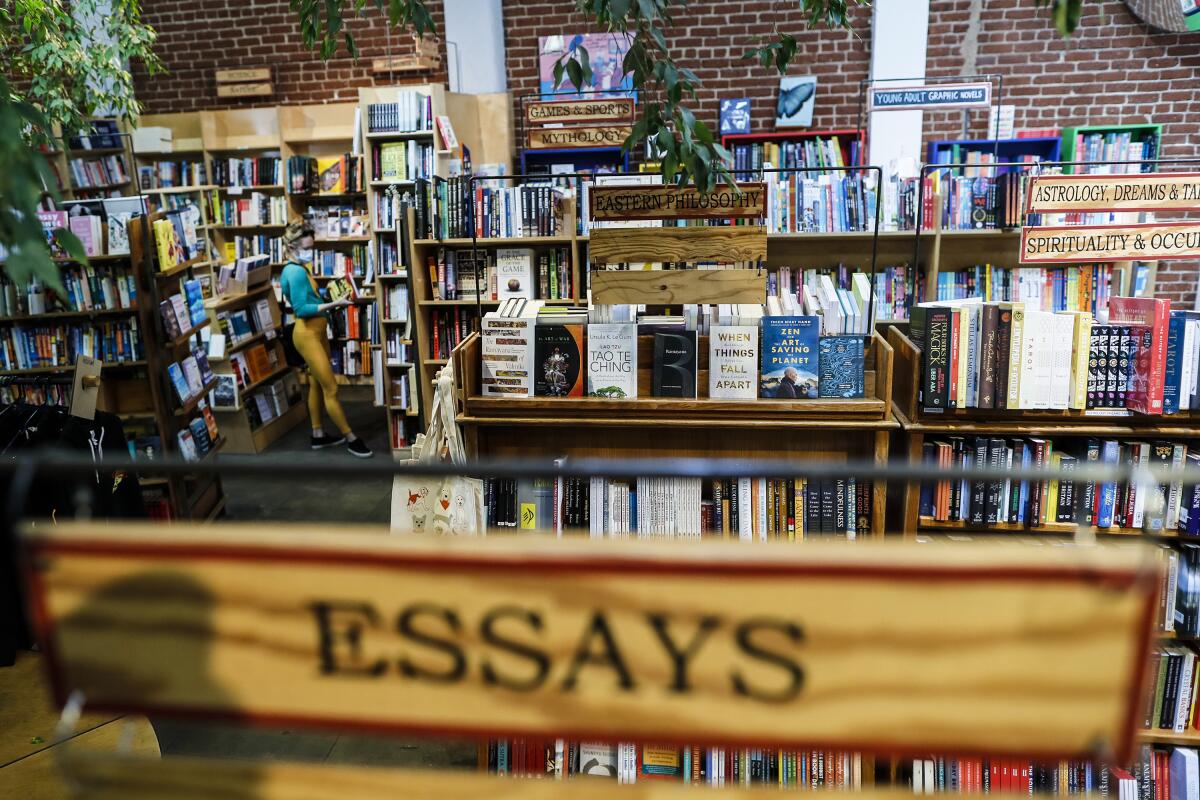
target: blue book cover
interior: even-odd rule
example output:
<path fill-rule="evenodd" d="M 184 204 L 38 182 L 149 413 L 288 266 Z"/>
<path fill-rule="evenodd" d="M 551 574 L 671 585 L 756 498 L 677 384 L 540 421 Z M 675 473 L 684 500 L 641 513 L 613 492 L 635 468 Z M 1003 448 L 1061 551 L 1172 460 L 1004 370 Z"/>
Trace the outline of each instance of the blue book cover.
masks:
<path fill-rule="evenodd" d="M 1116 483 L 1112 481 L 1100 483 L 1100 498 L 1098 504 L 1097 527 L 1105 528 L 1113 526 L 1113 520 L 1116 495 Z M 1113 465 L 1117 464 L 1119 460 L 1119 443 L 1114 440 L 1106 440 L 1102 442 L 1101 457 L 1101 463 Z"/>
<path fill-rule="evenodd" d="M 864 341 L 862 336 L 848 335 L 844 336 L 825 336 L 819 338 L 819 373 L 818 396 L 824 398 L 859 398 L 864 396 L 864 380 L 865 360 Z"/>
<path fill-rule="evenodd" d="M 1168 327 L 1168 338 L 1166 354 L 1163 403 L 1163 414 L 1176 414 L 1179 409 L 1182 362 L 1181 353 L 1186 322 L 1184 315 L 1178 312 L 1171 312 Z"/>
<path fill-rule="evenodd" d="M 168 366 L 168 372 L 173 386 L 181 403 L 186 403 L 190 397 L 190 389 L 181 367 L 178 363 L 173 363 Z"/>
<path fill-rule="evenodd" d="M 719 111 L 719 131 L 721 135 L 750 133 L 750 98 L 725 98 L 720 100 Z M 782 167 L 782 164 L 777 164 L 776 167 Z"/>
<path fill-rule="evenodd" d="M 1200 534 L 1200 483 L 1184 485 L 1179 519 L 1177 526 L 1179 533 L 1193 536 Z M 1200 469 L 1200 453 L 1187 452 L 1185 467 L 1192 469 Z"/>
<path fill-rule="evenodd" d="M 192 327 L 202 324 L 206 318 L 203 294 L 199 280 L 191 279 L 184 282 L 185 296 Z"/>
<path fill-rule="evenodd" d="M 762 368 L 760 374 L 760 397 L 783 399 L 817 398 L 819 383 L 819 316 L 770 316 L 762 318 Z"/>
<path fill-rule="evenodd" d="M 1029 497 L 1029 480 L 1022 480 L 1020 484 L 1017 523 L 1024 524 L 1026 520 Z M 1031 447 L 1027 443 L 1022 448 L 1021 468 L 1028 469 L 1032 464 L 1032 456 Z"/>

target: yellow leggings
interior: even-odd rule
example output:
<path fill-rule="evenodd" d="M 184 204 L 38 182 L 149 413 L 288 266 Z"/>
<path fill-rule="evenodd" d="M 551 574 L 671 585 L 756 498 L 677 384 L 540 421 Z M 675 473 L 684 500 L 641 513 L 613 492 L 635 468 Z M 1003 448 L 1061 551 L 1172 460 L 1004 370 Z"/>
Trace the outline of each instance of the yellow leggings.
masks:
<path fill-rule="evenodd" d="M 330 360 L 330 347 L 327 332 L 327 320 L 325 316 L 319 315 L 311 318 L 297 319 L 293 331 L 293 344 L 308 366 L 310 376 L 308 402 L 311 424 L 314 429 L 323 427 L 322 414 L 326 411 L 341 433 L 347 435 L 351 430 L 337 396 L 338 388 Z"/>

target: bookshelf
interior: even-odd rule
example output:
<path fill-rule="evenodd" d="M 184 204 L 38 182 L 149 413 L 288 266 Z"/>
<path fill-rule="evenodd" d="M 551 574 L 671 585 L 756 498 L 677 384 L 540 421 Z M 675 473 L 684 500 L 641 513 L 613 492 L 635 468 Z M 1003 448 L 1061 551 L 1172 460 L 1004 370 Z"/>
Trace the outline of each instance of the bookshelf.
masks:
<path fill-rule="evenodd" d="M 376 398 L 386 408 L 390 443 L 393 450 L 406 450 L 421 426 L 421 398 L 434 377 L 417 354 L 417 343 L 413 338 L 415 318 L 413 311 L 414 275 L 422 271 L 409 268 L 419 263 L 403 235 L 405 226 L 410 233 L 416 229 L 410 207 L 417 191 L 416 177 L 447 177 L 450 173 L 450 159 L 456 155 L 447 149 L 433 129 L 397 130 L 372 118 L 370 107 L 398 102 L 402 91 L 427 96 L 432 117 L 449 116 L 448 93 L 438 84 L 419 85 L 359 88 L 359 94 L 369 230 L 367 243 L 375 266 L 374 289 L 378 335 L 372 343 L 378 367 Z M 404 176 L 385 177 L 381 172 L 384 151 L 402 148 L 404 153 Z M 425 163 L 418 169 L 412 157 L 423 156 Z M 404 308 L 403 314 L 393 310 L 390 300 Z M 389 343 L 397 357 L 389 359 Z"/>
<path fill-rule="evenodd" d="M 729 134 L 722 136 L 722 144 L 734 157 L 734 167 L 737 172 L 755 173 L 764 166 L 766 152 L 774 147 L 783 148 L 792 144 L 800 148 L 811 147 L 821 141 L 835 140 L 840 153 L 842 166 L 850 166 L 860 163 L 865 145 L 865 131 L 852 129 L 828 129 L 824 130 L 778 130 L 769 132 L 738 134 Z M 772 164 L 777 168 L 826 165 L 826 161 L 818 160 L 817 162 Z M 745 179 L 758 180 L 757 173 Z"/>
<path fill-rule="evenodd" d="M 995 161 L 999 163 L 1019 162 L 1026 158 L 1038 161 L 1053 162 L 1061 160 L 1062 150 L 1062 141 L 1060 137 L 1033 137 L 1028 138 L 957 140 L 935 140 L 928 143 L 927 158 L 929 164 L 946 163 L 965 163 L 972 157 L 981 156 L 990 160 L 995 154 Z M 996 171 L 1002 173 L 1016 169 L 1011 167 L 1002 167 Z"/>
<path fill-rule="evenodd" d="M 288 366 L 282 342 L 283 318 L 269 275 L 264 271 L 259 284 L 249 286 L 244 294 L 217 297 L 205 303 L 210 326 L 226 335 L 225 358 L 213 361 L 212 366 L 218 382 L 224 382 L 226 395 L 236 386 L 236 401 L 231 405 L 213 406 L 230 453 L 258 454 L 308 417 L 306 405 L 295 368 Z"/>
<path fill-rule="evenodd" d="M 436 265 L 440 251 L 454 251 L 469 259 L 472 251 L 472 240 L 468 238 L 439 239 L 414 239 L 410 247 L 410 288 L 415 299 L 413 323 L 418 359 L 417 369 L 423 387 L 430 385 L 440 367 L 448 363 L 455 343 L 443 344 L 438 322 L 444 319 L 465 333 L 478 330 L 479 322 L 477 307 L 482 307 L 484 313 L 499 306 L 498 301 L 488 299 L 477 303 L 473 296 L 454 300 L 437 300 L 437 288 L 428 265 L 431 259 Z M 491 259 L 498 248 L 532 248 L 536 254 L 553 249 L 570 259 L 573 293 L 569 299 L 547 301 L 547 305 L 585 303 L 586 295 L 582 286 L 582 243 L 577 234 L 573 199 L 559 203 L 558 213 L 560 236 L 496 237 L 479 238 L 477 242 L 481 259 Z M 438 335 L 438 350 L 434 348 L 434 334 Z M 410 230 L 415 227 L 410 210 Z"/>
<path fill-rule="evenodd" d="M 1200 414 L 1186 413 L 1161 416 L 1104 414 L 1110 409 L 1080 410 L 1013 410 L 947 409 L 940 413 L 928 413 L 922 410 L 918 400 L 921 359 L 920 349 L 900 329 L 893 327 L 886 333 L 895 355 L 893 404 L 895 417 L 903 430 L 894 443 L 897 454 L 906 452 L 910 464 L 922 463 L 926 440 L 935 437 L 1045 437 L 1056 441 L 1066 439 L 1076 441 L 1089 438 L 1149 441 L 1159 440 L 1186 441 L 1200 439 Z M 912 481 L 904 486 L 901 504 L 893 505 L 889 528 L 906 536 L 998 532 L 1073 536 L 1079 527 L 1073 523 L 1057 522 L 1034 525 L 999 523 L 974 526 L 962 520 L 939 520 L 920 514 L 920 482 Z M 1166 529 L 1156 534 L 1146 534 L 1139 528 L 1089 526 L 1090 532 L 1102 536 L 1136 536 L 1168 541 L 1179 538 L 1175 531 Z"/>
<path fill-rule="evenodd" d="M 1160 157 L 1162 129 L 1161 124 L 1147 124 L 1070 126 L 1062 129 L 1062 153 L 1064 161 L 1090 161 L 1155 159 Z M 1065 167 L 1063 171 L 1070 173 L 1088 168 L 1074 167 Z M 1142 145 L 1144 150 L 1134 146 L 1132 150 L 1120 146 L 1123 138 L 1128 146 Z M 1097 168 L 1097 171 L 1121 171 L 1121 167 Z M 1099 142 L 1089 147 L 1089 137 L 1100 137 Z M 1141 171 L 1158 171 L 1155 166 L 1147 166 Z"/>
<path fill-rule="evenodd" d="M 67 199 L 86 200 L 137 195 L 137 185 L 131 140 L 122 123 L 111 118 L 94 118 L 89 120 L 90 130 L 77 135 L 67 134 L 60 140 L 62 149 L 49 156 L 56 171 L 61 167 L 62 198 Z"/>
<path fill-rule="evenodd" d="M 130 223 L 131 258 L 138 276 L 139 320 L 144 333 L 145 355 L 150 401 L 161 438 L 161 451 L 172 456 L 182 456 L 178 435 L 198 419 L 204 424 L 203 404 L 208 403 L 208 394 L 215 384 L 211 381 L 186 401 L 178 399 L 168 368 L 186 357 L 190 348 L 197 346 L 202 325 L 192 329 L 189 336 L 170 336 L 159 305 L 174 293 L 184 293 L 183 282 L 195 277 L 194 271 L 203 261 L 201 257 L 185 263 L 187 268 L 161 269 L 152 228 L 154 222 L 164 217 L 161 211 L 135 218 Z M 203 521 L 213 519 L 223 511 L 225 501 L 220 476 L 212 475 L 171 475 L 166 481 L 174 519 Z M 199 457 L 206 459 L 224 448 L 226 441 L 218 422 L 218 434 L 210 439 L 210 449 Z"/>
<path fill-rule="evenodd" d="M 238 257 L 262 253 L 270 255 L 273 265 L 282 262 L 281 234 L 287 221 L 286 201 L 284 197 L 283 172 L 279 115 L 276 107 L 257 107 L 200 112 L 201 141 L 207 159 L 208 179 L 216 188 L 213 218 L 208 229 L 216 263 L 232 263 Z M 247 200 L 266 208 L 265 220 L 238 224 L 243 221 L 235 216 L 238 200 Z M 253 159 L 259 170 L 258 174 L 245 169 L 238 175 L 235 159 Z M 234 174 L 225 175 L 226 169 Z"/>
<path fill-rule="evenodd" d="M 338 383 L 347 386 L 371 386 L 374 381 L 372 350 L 379 340 L 378 327 L 375 323 L 374 261 L 369 255 L 371 239 L 361 140 L 357 141 L 355 123 L 359 103 L 332 103 L 320 105 L 282 106 L 278 109 L 289 219 L 305 218 L 315 227 L 314 273 L 319 283 L 349 274 L 353 278 L 364 304 L 331 313 L 331 358 Z M 320 183 L 319 171 L 337 158 L 343 174 L 339 185 L 328 189 Z M 294 185 L 301 166 L 311 167 L 310 178 Z"/>

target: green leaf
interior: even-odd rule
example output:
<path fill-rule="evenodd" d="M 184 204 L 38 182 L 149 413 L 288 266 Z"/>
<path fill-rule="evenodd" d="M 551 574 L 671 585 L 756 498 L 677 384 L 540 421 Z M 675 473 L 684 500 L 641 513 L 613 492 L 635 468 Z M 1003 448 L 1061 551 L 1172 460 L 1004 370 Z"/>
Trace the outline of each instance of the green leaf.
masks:
<path fill-rule="evenodd" d="M 572 58 L 566 62 L 566 69 L 568 77 L 572 85 L 577 89 L 582 89 L 585 85 L 583 81 L 582 69 L 579 63 Z"/>

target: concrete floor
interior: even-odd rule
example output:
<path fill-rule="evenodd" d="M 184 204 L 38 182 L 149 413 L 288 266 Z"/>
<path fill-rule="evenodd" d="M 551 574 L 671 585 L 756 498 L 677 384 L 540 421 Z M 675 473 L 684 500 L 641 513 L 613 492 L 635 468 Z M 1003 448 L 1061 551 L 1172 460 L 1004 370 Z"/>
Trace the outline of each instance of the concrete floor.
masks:
<path fill-rule="evenodd" d="M 279 760 L 378 766 L 475 767 L 476 755 L 474 743 L 404 739 L 292 730 L 258 730 L 222 725 L 172 722 L 152 719 L 163 755 L 185 755 L 226 758 Z M 388 524 L 391 478 L 349 481 L 338 479 L 337 466 L 355 459 L 342 448 L 332 448 L 314 453 L 309 448 L 310 427 L 304 423 L 276 442 L 266 453 L 276 455 L 288 453 L 315 458 L 330 465 L 329 475 L 305 480 L 273 480 L 268 477 L 228 478 L 223 481 L 227 500 L 227 520 L 275 522 L 353 522 Z M 390 458 L 384 413 L 367 401 L 353 401 L 346 391 L 341 398 L 352 428 L 376 452 L 375 458 Z"/>

